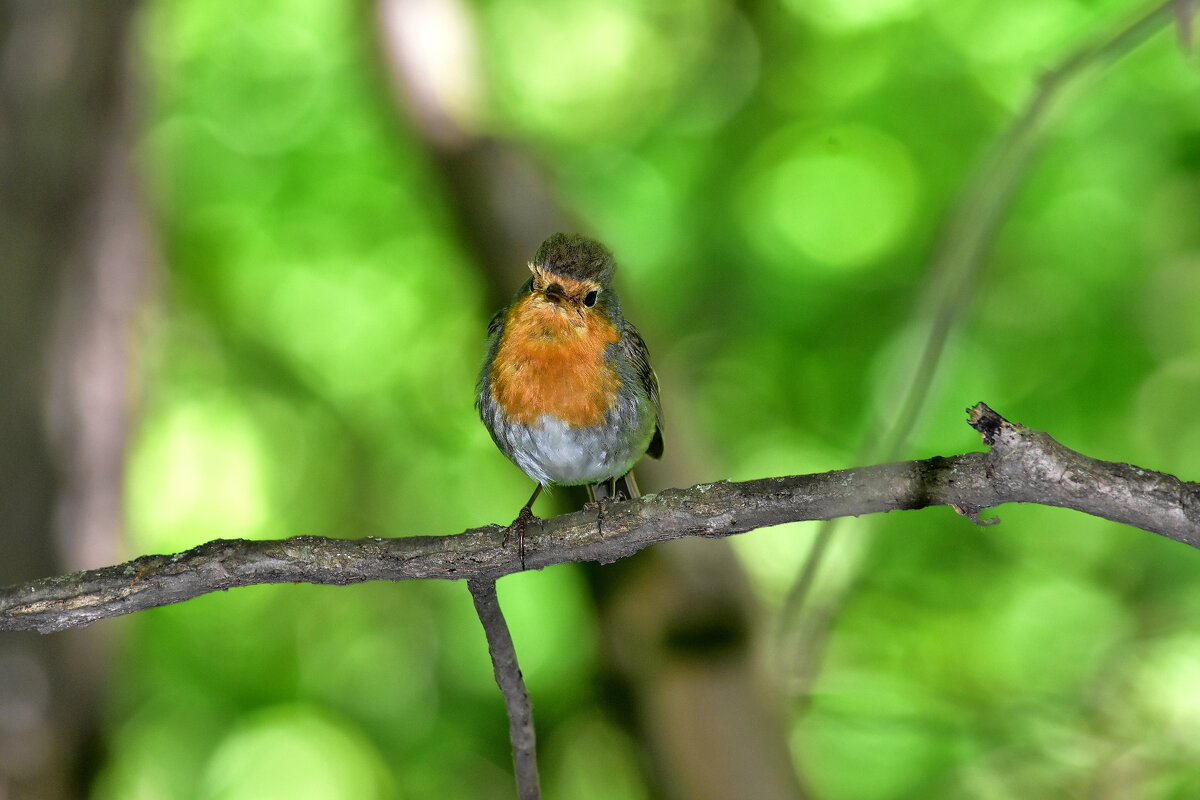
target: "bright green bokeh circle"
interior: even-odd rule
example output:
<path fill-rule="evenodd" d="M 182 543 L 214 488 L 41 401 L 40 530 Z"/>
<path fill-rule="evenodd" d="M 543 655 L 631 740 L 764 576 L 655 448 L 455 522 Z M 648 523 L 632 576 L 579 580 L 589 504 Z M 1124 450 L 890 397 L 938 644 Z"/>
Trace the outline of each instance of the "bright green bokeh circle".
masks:
<path fill-rule="evenodd" d="M 906 149 L 893 138 L 875 129 L 855 125 L 808 133 L 784 132 L 761 148 L 743 190 L 741 209 L 743 222 L 757 248 L 780 262 L 799 262 L 799 256 L 814 265 L 833 269 L 860 268 L 879 260 L 901 240 L 912 220 L 917 193 L 916 174 Z"/>

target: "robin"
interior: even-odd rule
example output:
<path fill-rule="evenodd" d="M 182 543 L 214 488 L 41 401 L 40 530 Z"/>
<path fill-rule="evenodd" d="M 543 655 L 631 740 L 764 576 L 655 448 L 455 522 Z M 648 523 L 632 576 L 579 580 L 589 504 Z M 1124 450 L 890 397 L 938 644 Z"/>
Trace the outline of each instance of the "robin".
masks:
<path fill-rule="evenodd" d="M 639 495 L 630 469 L 645 454 L 658 459 L 663 451 L 658 383 L 649 363 L 647 348 L 634 326 L 623 318 L 612 281 L 616 266 L 608 248 L 584 236 L 558 233 L 543 241 L 529 267 L 532 273 L 510 304 L 495 314 L 488 327 L 489 344 L 478 383 L 477 408 L 497 447 L 538 485 L 513 524 L 518 532 L 524 562 L 524 523 L 533 518 L 532 505 L 547 484 L 586 485 L 592 501 L 616 498 L 616 479 L 625 478 L 627 497 Z"/>

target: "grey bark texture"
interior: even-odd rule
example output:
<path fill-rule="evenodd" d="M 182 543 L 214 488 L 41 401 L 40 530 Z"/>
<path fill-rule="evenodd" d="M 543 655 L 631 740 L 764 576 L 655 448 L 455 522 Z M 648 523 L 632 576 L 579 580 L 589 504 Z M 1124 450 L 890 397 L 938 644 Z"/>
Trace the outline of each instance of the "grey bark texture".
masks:
<path fill-rule="evenodd" d="M 531 703 L 522 675 L 511 635 L 499 604 L 495 582 L 487 579 L 472 579 L 468 584 L 476 610 L 486 635 L 495 678 L 503 696 L 510 725 L 510 739 L 512 746 L 515 777 L 520 800 L 537 800 L 541 797 L 536 755 L 536 737 Z"/>
<path fill-rule="evenodd" d="M 1200 485 L 1133 465 L 1097 460 L 1065 447 L 1045 433 L 1009 422 L 981 402 L 970 411 L 970 420 L 991 450 L 813 474 L 705 484 L 665 491 L 622 503 L 585 506 L 582 510 L 528 526 L 526 561 L 528 569 L 580 561 L 612 562 L 655 544 L 688 536 L 723 537 L 777 524 L 945 505 L 980 523 L 979 511 L 1012 501 L 1070 508 L 1149 531 L 1200 548 Z M 495 579 L 522 570 L 515 543 L 505 544 L 506 527 L 491 524 L 453 535 L 343 540 L 310 536 L 268 541 L 216 540 L 178 554 L 145 556 L 119 565 L 33 581 L 0 589 L 0 630 L 57 631 L 238 586 L 292 582 L 341 585 L 372 580 L 441 579 Z"/>

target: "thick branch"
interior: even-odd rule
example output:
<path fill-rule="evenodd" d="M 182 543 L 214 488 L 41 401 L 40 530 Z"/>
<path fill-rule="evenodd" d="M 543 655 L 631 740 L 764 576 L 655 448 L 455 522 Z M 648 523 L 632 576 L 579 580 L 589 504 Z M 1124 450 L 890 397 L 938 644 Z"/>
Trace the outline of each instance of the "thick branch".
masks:
<path fill-rule="evenodd" d="M 1047 434 L 1009 422 L 981 403 L 971 410 L 970 422 L 981 434 L 990 451 L 814 474 L 697 485 L 600 507 L 590 504 L 580 511 L 529 525 L 526 530 L 526 566 L 534 568 L 576 561 L 611 562 L 658 543 L 686 536 L 721 537 L 783 523 L 947 505 L 978 521 L 978 511 L 1010 501 L 1070 508 L 1140 528 L 1200 548 L 1200 485 L 1127 464 L 1099 461 L 1064 447 Z M 291 582 L 341 585 L 366 581 L 427 578 L 492 580 L 522 570 L 515 542 L 505 545 L 505 527 L 490 525 L 447 536 L 344 540 L 310 537 L 268 541 L 218 540 L 170 556 L 145 556 L 120 565 L 34 581 L 0 590 L 0 630 L 56 631 L 237 586 Z"/>

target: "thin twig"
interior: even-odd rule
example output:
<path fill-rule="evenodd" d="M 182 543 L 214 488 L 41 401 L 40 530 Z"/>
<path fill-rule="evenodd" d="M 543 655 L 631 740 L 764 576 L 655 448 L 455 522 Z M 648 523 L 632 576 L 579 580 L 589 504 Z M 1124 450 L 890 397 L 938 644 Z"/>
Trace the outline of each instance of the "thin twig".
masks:
<path fill-rule="evenodd" d="M 484 629 L 497 683 L 503 695 L 510 726 L 510 737 L 518 795 L 521 800 L 538 800 L 540 793 L 536 754 L 536 739 L 531 705 L 518 662 L 512 638 L 498 601 L 495 581 L 488 579 L 475 579 L 466 581 Z"/>

